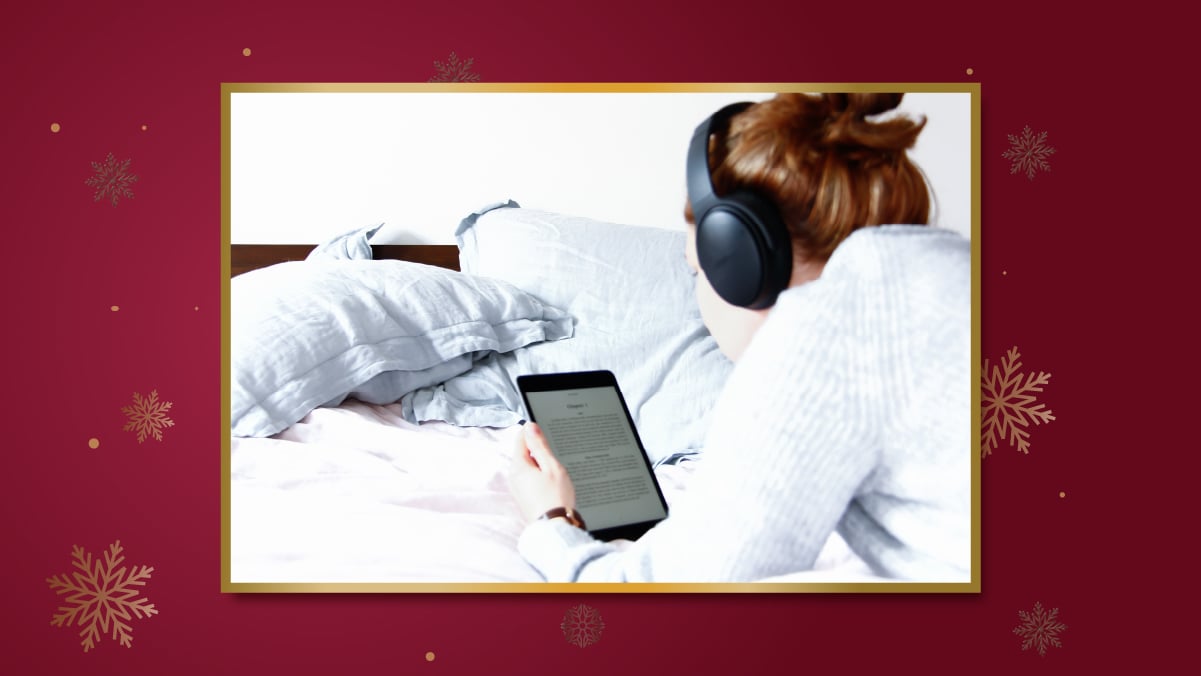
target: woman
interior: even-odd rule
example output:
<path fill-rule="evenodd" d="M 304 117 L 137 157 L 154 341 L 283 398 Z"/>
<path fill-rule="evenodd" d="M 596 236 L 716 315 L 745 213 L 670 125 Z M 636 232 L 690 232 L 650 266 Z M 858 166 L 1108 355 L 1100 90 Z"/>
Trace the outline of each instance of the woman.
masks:
<path fill-rule="evenodd" d="M 574 487 L 535 424 L 527 425 L 515 447 L 510 486 L 529 523 L 518 542 L 522 555 L 550 581 L 751 581 L 810 569 L 833 531 L 879 576 L 902 579 L 967 581 L 970 573 L 971 360 L 970 244 L 957 234 L 928 227 L 929 193 L 922 173 L 905 155 L 925 124 L 898 115 L 882 121 L 873 117 L 896 108 L 901 94 L 786 94 L 748 107 L 721 111 L 699 128 L 690 151 L 687 260 L 697 275 L 696 294 L 705 323 L 735 367 L 715 407 L 704 455 L 670 516 L 633 544 L 599 543 L 563 518 L 537 519 L 556 507 L 575 507 Z M 751 214 L 721 214 L 724 200 L 745 200 Z M 745 247 L 757 250 L 748 259 L 725 250 Z M 732 217 L 734 238 L 716 235 Z M 692 224 L 695 206 L 702 225 Z"/>

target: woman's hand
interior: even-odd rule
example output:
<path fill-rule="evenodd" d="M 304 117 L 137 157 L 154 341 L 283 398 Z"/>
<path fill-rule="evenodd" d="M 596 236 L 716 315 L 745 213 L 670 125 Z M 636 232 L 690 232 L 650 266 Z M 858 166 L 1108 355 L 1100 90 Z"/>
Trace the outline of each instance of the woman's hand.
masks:
<path fill-rule="evenodd" d="M 526 520 L 534 520 L 549 510 L 558 507 L 575 508 L 575 495 L 574 486 L 568 474 L 551 450 L 539 426 L 534 423 L 527 423 L 515 441 L 511 466 L 508 479 L 511 490 Z"/>

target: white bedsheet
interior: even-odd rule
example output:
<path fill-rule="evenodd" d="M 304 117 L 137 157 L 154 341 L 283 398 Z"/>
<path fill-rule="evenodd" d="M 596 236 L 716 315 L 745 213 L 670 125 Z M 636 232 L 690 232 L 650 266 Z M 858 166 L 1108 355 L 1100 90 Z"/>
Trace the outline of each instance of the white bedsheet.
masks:
<path fill-rule="evenodd" d="M 516 429 L 458 428 L 443 423 L 412 424 L 402 419 L 399 405 L 377 406 L 350 400 L 336 408 L 318 408 L 292 427 L 271 438 L 233 438 L 231 444 L 231 583 L 451 582 L 537 582 L 542 579 L 519 555 L 515 546 L 523 523 L 504 478 Z M 871 580 L 866 568 L 835 535 L 820 558 L 816 570 L 770 581 Z M 656 472 L 669 506 L 686 486 L 691 463 L 658 467 Z"/>

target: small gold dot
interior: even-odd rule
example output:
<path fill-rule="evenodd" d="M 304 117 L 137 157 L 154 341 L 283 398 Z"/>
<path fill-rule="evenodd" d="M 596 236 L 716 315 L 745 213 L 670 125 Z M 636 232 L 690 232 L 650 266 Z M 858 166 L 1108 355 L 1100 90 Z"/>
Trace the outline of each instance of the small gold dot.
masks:
<path fill-rule="evenodd" d="M 435 658 L 435 655 L 433 651 L 425 653 L 425 658 L 428 662 L 432 662 Z"/>
<path fill-rule="evenodd" d="M 57 133 L 60 131 L 61 127 L 59 123 L 55 122 L 50 125 L 50 129 L 52 133 Z"/>
<path fill-rule="evenodd" d="M 251 54 L 251 49 L 249 48 L 243 48 L 242 52 L 244 56 L 250 56 Z"/>
<path fill-rule="evenodd" d="M 119 306 L 115 305 L 114 305 L 110 307 L 110 309 L 112 312 L 116 312 L 120 310 Z"/>
<path fill-rule="evenodd" d="M 88 441 L 88 445 L 90 449 L 95 449 L 99 447 L 100 441 L 96 438 L 90 438 Z"/>
<path fill-rule="evenodd" d="M 1065 498 L 1066 496 L 1066 492 L 1062 491 L 1059 492 L 1059 497 L 1061 498 Z"/>
<path fill-rule="evenodd" d="M 966 70 L 966 74 L 968 75 L 972 75 L 974 72 L 972 68 L 967 68 Z"/>

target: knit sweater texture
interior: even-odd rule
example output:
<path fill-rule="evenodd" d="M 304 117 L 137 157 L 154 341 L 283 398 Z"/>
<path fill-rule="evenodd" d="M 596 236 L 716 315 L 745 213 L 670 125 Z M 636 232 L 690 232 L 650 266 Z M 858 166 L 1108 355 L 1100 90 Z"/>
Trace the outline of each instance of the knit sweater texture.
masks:
<path fill-rule="evenodd" d="M 923 226 L 892 225 L 858 229 L 835 250 L 818 279 L 784 291 L 732 372 L 714 408 L 705 449 L 684 493 L 674 501 L 668 517 L 635 542 L 602 543 L 559 519 L 529 523 L 519 539 L 519 552 L 549 581 L 751 581 L 808 570 L 835 529 L 877 576 L 906 580 L 969 581 L 971 558 L 972 359 L 970 243 L 957 233 Z"/>

